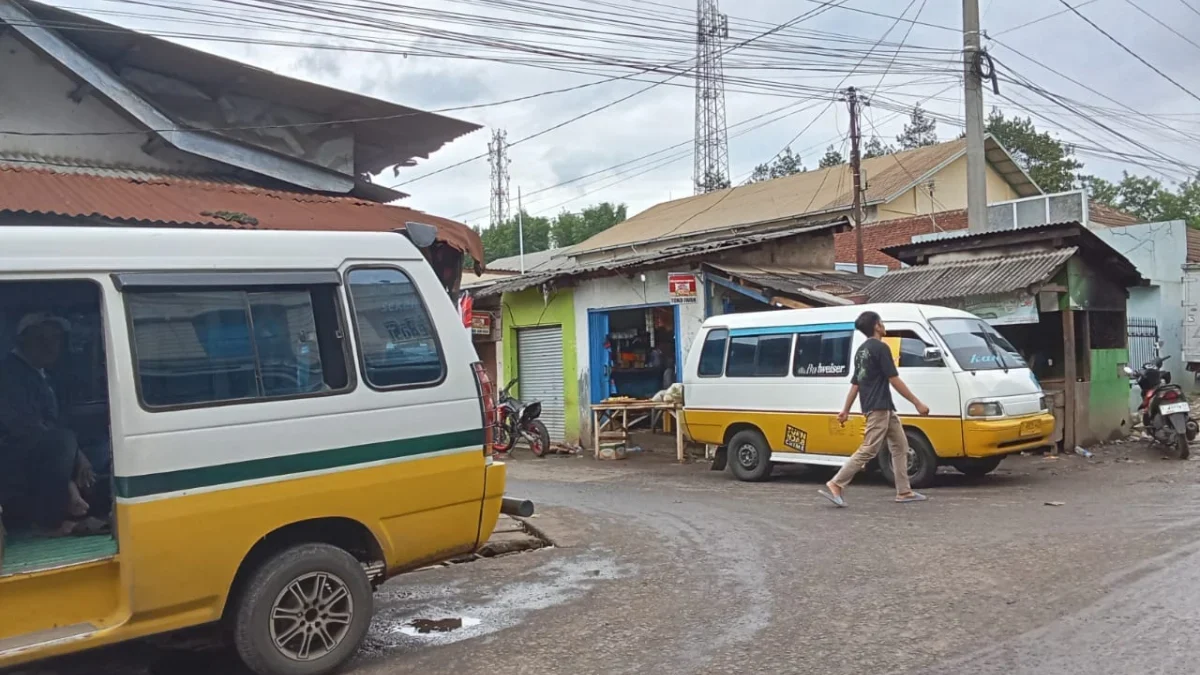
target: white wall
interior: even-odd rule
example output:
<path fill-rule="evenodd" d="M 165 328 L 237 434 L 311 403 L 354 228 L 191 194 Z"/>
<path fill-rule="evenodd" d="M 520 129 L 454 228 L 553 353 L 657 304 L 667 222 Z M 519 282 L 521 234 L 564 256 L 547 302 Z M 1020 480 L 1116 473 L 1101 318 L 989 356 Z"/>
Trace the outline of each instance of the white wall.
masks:
<path fill-rule="evenodd" d="M 1163 354 L 1172 356 L 1167 365 L 1174 381 L 1190 387 L 1194 379 L 1186 372 L 1182 357 L 1183 319 L 1183 265 L 1187 262 L 1186 224 L 1182 221 L 1163 222 L 1110 228 L 1102 227 L 1091 228 L 1093 232 L 1133 262 L 1143 277 L 1149 279 L 1151 286 L 1131 289 L 1127 309 L 1127 316 L 1152 317 L 1158 320 L 1160 339 L 1164 342 Z"/>
<path fill-rule="evenodd" d="M 667 284 L 668 271 L 648 271 L 644 285 L 638 272 L 630 276 L 603 277 L 583 280 L 575 289 L 574 300 L 576 327 L 576 341 L 579 384 L 580 429 L 582 438 L 588 438 L 590 433 L 590 340 L 588 310 L 666 303 L 670 302 Z M 705 290 L 698 272 L 682 268 L 671 271 L 697 274 L 698 297 L 695 303 L 680 305 L 680 336 L 682 353 L 681 358 L 685 359 L 688 351 L 704 320 Z"/>
<path fill-rule="evenodd" d="M 77 83 L 47 59 L 30 50 L 10 31 L 0 37 L 0 93 L 0 119 L 5 129 L 29 132 L 136 132 L 145 131 L 118 113 L 96 94 L 85 95 L 78 104 L 68 96 L 76 89 Z M 215 169 L 218 165 L 166 147 L 158 148 L 152 156 L 141 149 L 148 139 L 146 132 L 121 135 L 97 136 L 0 136 L 0 153 L 10 156 L 17 153 L 32 154 L 44 158 L 56 157 L 74 160 L 84 160 L 102 166 L 139 168 L 166 171 L 199 171 Z"/>

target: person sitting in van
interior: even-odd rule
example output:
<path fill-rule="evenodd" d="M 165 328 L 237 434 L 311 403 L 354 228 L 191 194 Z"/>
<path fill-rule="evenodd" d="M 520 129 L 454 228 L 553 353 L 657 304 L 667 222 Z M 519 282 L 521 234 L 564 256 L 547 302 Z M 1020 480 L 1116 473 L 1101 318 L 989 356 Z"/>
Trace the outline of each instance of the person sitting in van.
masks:
<path fill-rule="evenodd" d="M 83 495 L 96 482 L 92 463 L 80 448 L 74 433 L 62 424 L 57 396 L 44 370 L 56 363 L 62 353 L 69 325 L 66 320 L 46 312 L 35 312 L 24 316 L 17 325 L 16 347 L 0 361 L 0 507 L 18 514 L 31 523 L 37 533 L 47 536 L 82 535 L 104 533 L 108 525 L 99 519 L 87 517 L 90 507 Z"/>

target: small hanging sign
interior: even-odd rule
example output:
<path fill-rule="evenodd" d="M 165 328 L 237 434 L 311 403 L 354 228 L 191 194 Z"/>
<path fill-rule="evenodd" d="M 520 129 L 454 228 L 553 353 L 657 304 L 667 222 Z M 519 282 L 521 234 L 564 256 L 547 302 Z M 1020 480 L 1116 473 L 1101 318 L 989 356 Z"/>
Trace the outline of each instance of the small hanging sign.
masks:
<path fill-rule="evenodd" d="M 668 286 L 670 301 L 674 304 L 691 304 L 697 302 L 697 280 L 695 274 L 683 273 L 668 273 Z"/>

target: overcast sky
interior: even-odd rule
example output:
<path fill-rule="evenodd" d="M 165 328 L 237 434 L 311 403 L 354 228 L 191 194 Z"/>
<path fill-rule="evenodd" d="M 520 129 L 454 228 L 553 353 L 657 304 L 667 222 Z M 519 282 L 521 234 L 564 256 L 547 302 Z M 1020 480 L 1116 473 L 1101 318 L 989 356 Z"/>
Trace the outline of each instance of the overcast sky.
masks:
<path fill-rule="evenodd" d="M 620 74 L 637 76 L 519 102 L 448 113 L 486 127 L 449 144 L 427 161 L 377 179 L 412 194 L 405 204 L 475 224 L 487 224 L 489 184 L 487 160 L 476 160 L 419 181 L 412 179 L 486 152 L 492 128 L 506 129 L 511 142 L 645 89 L 629 99 L 510 149 L 513 209 L 518 186 L 527 194 L 526 211 L 543 216 L 605 200 L 626 203 L 632 212 L 692 193 L 691 145 L 695 103 L 690 73 L 661 74 L 612 69 L 582 74 L 546 68 L 582 69 L 576 60 L 540 56 L 543 68 L 495 61 L 521 56 L 511 49 L 481 48 L 370 26 L 378 7 L 400 4 L 400 0 L 339 0 L 346 11 L 362 17 L 357 26 L 278 16 L 292 30 L 267 29 L 269 11 L 238 9 L 239 0 L 174 0 L 175 7 L 215 10 L 247 19 L 238 29 L 206 18 L 207 25 L 166 21 L 171 11 L 126 0 L 49 0 L 50 4 L 91 14 L 99 19 L 146 31 L 232 36 L 249 40 L 410 50 L 485 57 L 468 59 L 194 40 L 175 40 L 292 76 L 424 109 L 484 104 L 602 80 Z M 770 37 L 778 53 L 735 48 L 739 41 L 827 4 L 824 0 L 746 0 L 724 3 L 733 35 L 726 43 L 726 75 L 766 83 L 749 92 L 750 85 L 730 84 L 726 97 L 731 175 L 736 183 L 788 143 L 813 168 L 830 143 L 845 152 L 846 104 L 832 101 L 832 90 L 842 83 L 875 93 L 876 104 L 866 110 L 865 132 L 893 143 L 905 120 L 894 108 L 919 102 L 939 116 L 938 135 L 947 140 L 961 133 L 949 120 L 962 118 L 961 78 L 950 60 L 960 41 L 960 0 L 851 0 Z M 1178 178 L 1200 165 L 1200 101 L 1187 92 L 1200 92 L 1200 0 L 1070 0 L 1086 16 L 1177 83 L 1170 82 L 1070 12 L 1014 30 L 1010 29 L 1066 9 L 1060 0 L 979 0 L 988 44 L 1002 71 L 1015 72 L 1048 92 L 1106 110 L 1089 110 L 1089 123 L 1021 86 L 1001 82 L 1001 98 L 988 91 L 984 105 L 1027 116 L 1006 95 L 1049 119 L 1034 119 L 1038 126 L 1110 156 L 1081 155 L 1086 171 L 1117 180 L 1123 170 Z M 431 18 L 405 20 L 411 25 L 519 41 L 524 47 L 622 54 L 615 42 L 628 42 L 631 59 L 688 68 L 693 30 L 686 23 L 696 4 L 682 0 L 607 0 L 616 17 L 624 5 L 662 19 L 634 18 L 634 29 L 511 13 L 497 7 L 503 0 L 407 0 L 404 5 L 489 19 L 480 26 L 453 25 Z M 530 35 L 506 28 L 506 19 L 575 26 L 587 40 Z M 787 54 L 790 44 L 805 48 L 855 49 L 854 58 L 830 56 L 818 71 L 816 57 Z M 1114 160 L 1112 152 L 1128 153 L 1136 163 L 1159 152 L 1154 169 Z M 860 71 L 847 76 L 855 60 L 891 30 Z M 605 169 L 678 144 L 678 148 L 611 171 Z M 896 21 L 864 12 L 911 18 L 943 28 Z M 884 68 L 902 39 L 906 46 L 884 77 Z M 552 3 L 567 8 L 598 7 L 584 0 Z M 595 172 L 600 174 L 553 189 L 546 188 Z M 834 34 L 858 39 L 822 40 Z"/>

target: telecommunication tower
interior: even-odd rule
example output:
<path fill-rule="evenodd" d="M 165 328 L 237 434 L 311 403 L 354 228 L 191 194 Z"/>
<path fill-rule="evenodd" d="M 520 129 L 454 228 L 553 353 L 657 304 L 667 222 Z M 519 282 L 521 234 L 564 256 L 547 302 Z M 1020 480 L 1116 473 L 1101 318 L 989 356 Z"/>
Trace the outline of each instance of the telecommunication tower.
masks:
<path fill-rule="evenodd" d="M 727 187 L 730 183 L 722 57 L 722 41 L 728 37 L 728 18 L 719 12 L 717 0 L 697 0 L 697 48 L 694 159 L 694 178 L 695 193 L 700 194 Z"/>
<path fill-rule="evenodd" d="M 495 226 L 507 221 L 510 215 L 508 142 L 506 138 L 506 131 L 501 129 L 495 129 L 488 145 L 488 152 L 490 171 L 490 205 L 489 226 Z"/>

